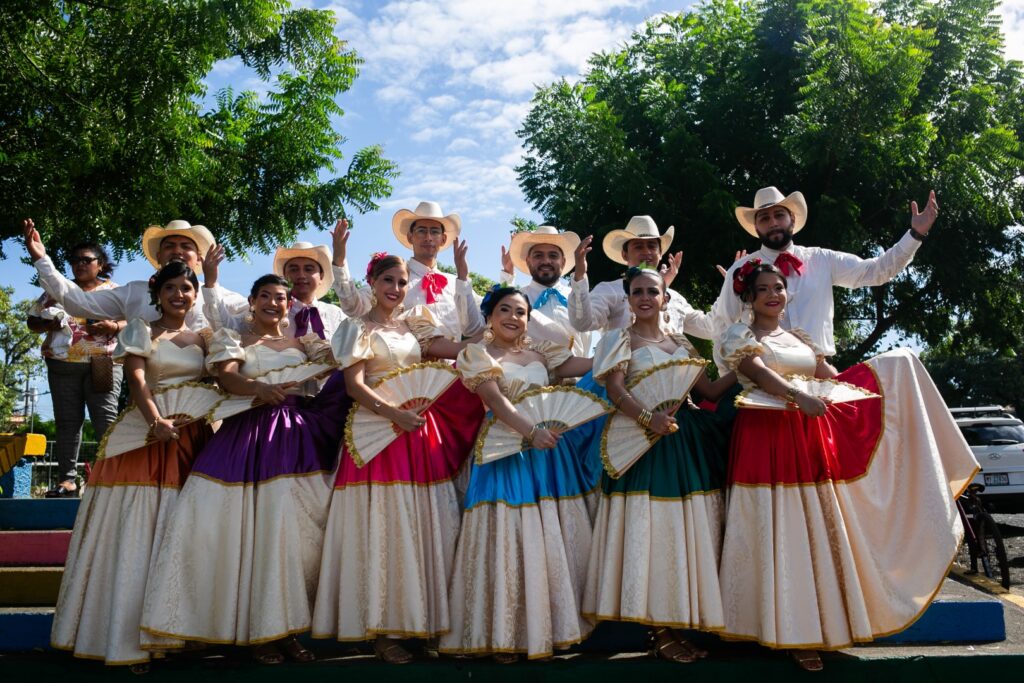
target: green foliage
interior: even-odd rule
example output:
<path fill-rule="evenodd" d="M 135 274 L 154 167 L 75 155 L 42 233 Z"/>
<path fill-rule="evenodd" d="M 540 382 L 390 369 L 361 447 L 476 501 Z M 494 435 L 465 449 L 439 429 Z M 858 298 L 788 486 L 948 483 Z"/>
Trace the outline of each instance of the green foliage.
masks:
<path fill-rule="evenodd" d="M 1024 415 L 1024 345 L 1018 345 L 1016 349 L 1000 353 L 982 347 L 958 348 L 947 342 L 929 350 L 921 358 L 949 406 L 974 406 L 995 404 L 1013 407 L 1018 415 Z"/>
<path fill-rule="evenodd" d="M 470 271 L 469 275 L 470 283 L 475 293 L 482 296 L 492 287 L 497 283 L 477 273 Z M 439 263 L 436 270 L 453 275 L 457 274 L 454 267 Z"/>
<path fill-rule="evenodd" d="M 538 226 L 537 222 L 518 216 L 518 215 L 509 220 L 512 227 L 511 233 L 516 234 L 520 232 L 534 232 Z"/>
<path fill-rule="evenodd" d="M 376 201 L 389 195 L 396 169 L 376 145 L 360 149 L 345 163 L 341 148 L 345 138 L 335 129 L 343 112 L 336 100 L 353 84 L 361 59 L 333 34 L 335 19 L 330 11 L 292 9 L 286 0 L 184 0 L 176 2 L 120 0 L 98 3 L 70 0 L 6 0 L 0 18 L 0 56 L 5 63 L 0 82 L 0 238 L 16 235 L 21 218 L 33 215 L 47 243 L 59 249 L 85 235 L 111 243 L 118 255 L 137 251 L 142 228 L 177 218 L 207 225 L 231 252 L 262 251 L 289 241 L 307 224 L 325 225 L 352 209 L 362 212 L 378 209 Z M 239 63 L 254 70 L 270 90 L 262 101 L 255 92 L 226 89 L 209 96 L 204 81 L 216 64 Z"/>
<path fill-rule="evenodd" d="M 835 292 L 840 366 L 861 359 L 894 337 L 916 336 L 932 345 L 948 338 L 1002 350 L 1014 345 L 1024 324 L 1024 233 L 1012 227 L 1024 217 L 1024 156 L 1019 142 L 1024 134 L 1024 92 L 1021 63 L 1004 59 L 995 0 L 891 0 L 873 4 L 860 0 L 712 0 L 687 13 L 662 17 L 646 26 L 620 51 L 593 55 L 588 73 L 575 86 L 561 81 L 540 89 L 519 133 L 528 152 L 517 173 L 526 196 L 548 222 L 599 238 L 637 214 L 650 214 L 662 229 L 676 225 L 674 250 L 685 250 L 684 270 L 674 283 L 696 306 L 709 307 L 723 286 L 714 263 L 728 264 L 737 248 L 759 248 L 738 226 L 732 209 L 749 204 L 757 188 L 773 184 L 788 193 L 799 188 L 808 200 L 811 216 L 797 242 L 871 256 L 892 245 L 908 229 L 910 200 L 923 207 L 929 188 L 937 190 L 941 213 L 932 235 L 907 271 L 885 286 Z M 617 276 L 620 270 L 596 248 L 591 254 L 592 283 Z"/>
<path fill-rule="evenodd" d="M 28 299 L 15 303 L 11 299 L 14 293 L 13 287 L 0 287 L 0 431 L 8 431 L 8 421 L 25 386 L 26 377 L 37 373 L 43 363 L 38 351 L 42 336 L 29 331 L 26 322 L 27 316 L 33 302 Z"/>

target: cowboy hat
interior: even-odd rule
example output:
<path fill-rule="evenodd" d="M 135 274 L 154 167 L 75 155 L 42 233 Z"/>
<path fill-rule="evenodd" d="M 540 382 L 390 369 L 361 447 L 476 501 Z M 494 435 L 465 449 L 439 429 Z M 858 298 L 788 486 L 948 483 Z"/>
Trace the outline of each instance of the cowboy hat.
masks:
<path fill-rule="evenodd" d="M 331 260 L 331 253 L 325 245 L 314 245 L 309 242 L 301 241 L 295 243 L 290 247 L 278 247 L 274 255 L 273 272 L 282 277 L 286 277 L 285 268 L 289 260 L 296 258 L 307 258 L 318 263 L 322 271 L 321 281 L 313 295 L 314 299 L 320 299 L 330 290 L 334 279 Z"/>
<path fill-rule="evenodd" d="M 623 248 L 628 241 L 634 239 L 660 239 L 660 245 L 662 254 L 666 253 L 674 237 L 674 226 L 670 226 L 664 234 L 660 234 L 656 224 L 650 216 L 633 216 L 625 228 L 610 231 L 603 239 L 602 245 L 606 256 L 614 262 L 626 265 L 627 261 L 623 258 L 622 253 Z"/>
<path fill-rule="evenodd" d="M 581 240 L 577 234 L 570 232 L 560 232 L 557 228 L 547 225 L 542 225 L 531 231 L 518 232 L 512 236 L 509 253 L 514 266 L 523 273 L 530 274 L 528 263 L 529 252 L 533 246 L 544 244 L 554 245 L 560 249 L 565 259 L 565 264 L 560 274 L 565 276 L 575 265 L 575 250 L 579 245 Z"/>
<path fill-rule="evenodd" d="M 437 202 L 424 201 L 419 203 L 414 212 L 404 209 L 397 211 L 392 220 L 392 229 L 399 242 L 407 248 L 412 249 L 412 245 L 408 237 L 409 229 L 413 222 L 419 219 L 430 219 L 440 222 L 444 228 L 447 239 L 440 251 L 450 246 L 459 235 L 461 227 L 461 220 L 458 214 L 453 213 L 445 216 Z"/>
<path fill-rule="evenodd" d="M 142 237 L 142 249 L 145 256 L 155 268 L 161 268 L 157 257 L 161 243 L 165 238 L 176 235 L 183 236 L 191 240 L 196 244 L 198 253 L 202 259 L 210 247 L 215 244 L 215 240 L 207 228 L 201 225 L 192 225 L 183 220 L 172 220 L 165 226 L 152 225 L 146 228 Z"/>
<path fill-rule="evenodd" d="M 804 227 L 807 217 L 807 204 L 801 192 L 796 191 L 786 197 L 774 186 L 759 189 L 755 195 L 753 207 L 744 207 L 740 206 L 735 209 L 736 218 L 745 231 L 754 237 L 759 237 L 755 225 L 755 218 L 757 211 L 777 205 L 784 206 L 793 213 L 793 234 L 797 233 Z"/>

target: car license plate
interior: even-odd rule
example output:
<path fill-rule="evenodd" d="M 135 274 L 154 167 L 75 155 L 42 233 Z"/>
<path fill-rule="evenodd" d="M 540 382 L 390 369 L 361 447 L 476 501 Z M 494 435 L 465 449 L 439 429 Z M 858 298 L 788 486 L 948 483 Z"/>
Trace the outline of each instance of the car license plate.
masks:
<path fill-rule="evenodd" d="M 1005 486 L 1009 485 L 1009 475 L 1006 473 L 993 473 L 984 475 L 985 486 Z"/>

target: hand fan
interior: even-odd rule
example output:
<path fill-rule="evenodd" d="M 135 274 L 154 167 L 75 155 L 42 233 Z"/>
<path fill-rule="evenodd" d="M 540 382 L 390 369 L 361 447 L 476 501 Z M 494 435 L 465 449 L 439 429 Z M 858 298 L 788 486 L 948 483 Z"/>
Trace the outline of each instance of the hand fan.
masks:
<path fill-rule="evenodd" d="M 279 368 L 258 375 L 253 378 L 267 384 L 279 384 L 297 382 L 296 386 L 285 393 L 298 395 L 305 394 L 303 383 L 330 373 L 338 368 L 334 364 L 315 362 L 306 362 L 298 364 Z M 213 422 L 239 414 L 262 404 L 255 396 L 244 396 L 228 394 L 222 402 L 214 408 L 211 414 L 207 417 L 208 421 Z"/>
<path fill-rule="evenodd" d="M 784 378 L 793 386 L 800 391 L 834 403 L 841 403 L 880 397 L 879 395 L 857 386 L 844 382 L 828 379 L 820 379 L 797 375 L 788 375 Z M 782 410 L 798 410 L 797 406 L 784 398 L 770 394 L 756 387 L 744 391 L 735 398 L 735 407 L 742 408 Z"/>

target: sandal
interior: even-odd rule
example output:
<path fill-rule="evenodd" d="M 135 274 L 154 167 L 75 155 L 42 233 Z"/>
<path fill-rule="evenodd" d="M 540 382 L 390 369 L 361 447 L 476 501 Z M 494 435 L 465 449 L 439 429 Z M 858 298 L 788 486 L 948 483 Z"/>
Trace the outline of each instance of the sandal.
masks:
<path fill-rule="evenodd" d="M 129 666 L 129 671 L 133 674 L 138 675 L 142 675 L 150 673 L 150 662 L 139 662 L 141 663 L 136 663 Z"/>
<path fill-rule="evenodd" d="M 66 480 L 59 483 L 44 493 L 44 498 L 78 498 L 80 494 L 79 488 L 75 482 L 71 480 Z M 64 485 L 69 483 L 69 487 Z"/>
<path fill-rule="evenodd" d="M 794 660 L 801 669 L 812 672 L 823 671 L 823 663 L 818 652 L 814 650 L 792 650 L 791 655 Z"/>
<path fill-rule="evenodd" d="M 413 657 L 411 653 L 398 643 L 391 640 L 385 637 L 378 637 L 374 642 L 373 648 L 377 658 L 389 664 L 400 665 L 408 664 L 413 661 Z"/>
<path fill-rule="evenodd" d="M 312 662 L 316 660 L 315 654 L 303 646 L 294 635 L 286 638 L 279 642 L 280 646 L 284 653 L 294 661 L 302 663 Z"/>
<path fill-rule="evenodd" d="M 519 661 L 519 657 L 518 653 L 506 652 L 493 653 L 493 659 L 495 663 L 503 665 L 514 664 Z"/>
<path fill-rule="evenodd" d="M 697 659 L 704 659 L 709 655 L 708 651 L 699 647 L 687 639 L 679 629 L 673 629 L 672 631 L 676 641 L 694 655 Z"/>
<path fill-rule="evenodd" d="M 691 647 L 680 642 L 670 628 L 662 627 L 653 630 L 651 635 L 652 641 L 652 651 L 655 657 L 678 663 L 694 663 L 698 657 Z"/>
<path fill-rule="evenodd" d="M 253 645 L 252 652 L 253 659 L 260 664 L 267 665 L 278 665 L 283 663 L 285 658 L 274 642 L 270 642 L 254 646 Z"/>

